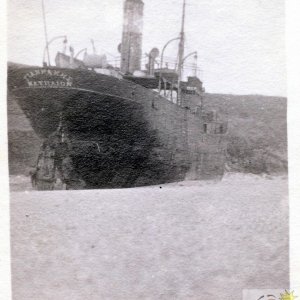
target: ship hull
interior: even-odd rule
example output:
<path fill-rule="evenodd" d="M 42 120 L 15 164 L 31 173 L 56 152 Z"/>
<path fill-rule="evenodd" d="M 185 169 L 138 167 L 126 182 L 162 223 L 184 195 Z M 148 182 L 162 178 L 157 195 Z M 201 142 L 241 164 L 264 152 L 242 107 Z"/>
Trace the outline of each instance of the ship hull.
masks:
<path fill-rule="evenodd" d="M 73 166 L 78 175 L 85 183 L 87 188 L 112 188 L 138 186 L 183 180 L 188 172 L 194 168 L 192 158 L 199 147 L 220 156 L 224 156 L 220 144 L 221 137 L 210 139 L 211 147 L 201 140 L 201 120 L 187 110 L 165 99 L 154 92 L 134 83 L 89 71 L 52 68 L 51 69 L 35 68 L 13 69 L 9 70 L 8 79 L 9 89 L 30 121 L 35 132 L 42 138 L 46 140 L 62 127 L 64 137 L 70 145 L 69 150 Z M 223 157 L 218 165 L 207 177 L 223 176 Z M 196 165 L 197 173 L 205 174 L 207 173 Z M 210 151 L 217 147 L 217 151 Z"/>

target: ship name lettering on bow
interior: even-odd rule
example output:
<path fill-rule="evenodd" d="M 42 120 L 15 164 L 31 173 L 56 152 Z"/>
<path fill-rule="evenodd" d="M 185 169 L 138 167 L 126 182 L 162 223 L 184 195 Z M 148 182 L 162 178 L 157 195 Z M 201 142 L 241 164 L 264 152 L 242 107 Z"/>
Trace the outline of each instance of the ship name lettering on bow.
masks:
<path fill-rule="evenodd" d="M 42 87 L 49 88 L 68 87 L 72 87 L 73 83 L 73 79 L 69 75 L 57 70 L 42 69 L 38 70 L 34 70 L 27 73 L 24 77 L 27 83 L 28 87 Z"/>

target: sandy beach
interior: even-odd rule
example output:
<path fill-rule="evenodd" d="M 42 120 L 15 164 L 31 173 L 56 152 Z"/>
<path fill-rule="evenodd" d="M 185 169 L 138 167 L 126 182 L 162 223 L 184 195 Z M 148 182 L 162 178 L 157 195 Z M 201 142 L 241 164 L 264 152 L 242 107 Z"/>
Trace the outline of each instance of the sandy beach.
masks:
<path fill-rule="evenodd" d="M 20 191 L 28 186 L 28 178 L 11 178 L 11 216 L 13 300 L 45 300 L 154 299 L 242 299 L 242 289 L 287 288 L 289 283 L 288 230 L 288 186 L 286 177 L 265 177 L 250 175 L 232 174 L 225 176 L 222 182 L 202 182 L 190 181 L 150 187 L 118 190 L 60 191 L 47 192 Z"/>

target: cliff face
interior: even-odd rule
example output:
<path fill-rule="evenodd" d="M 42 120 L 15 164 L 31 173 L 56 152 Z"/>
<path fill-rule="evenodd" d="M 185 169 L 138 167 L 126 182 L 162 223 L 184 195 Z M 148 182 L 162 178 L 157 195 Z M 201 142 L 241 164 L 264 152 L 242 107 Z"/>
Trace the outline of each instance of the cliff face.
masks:
<path fill-rule="evenodd" d="M 9 168 L 10 174 L 19 174 L 19 173 L 27 175 L 31 167 L 34 167 L 37 159 L 38 154 L 41 141 L 34 132 L 31 126 L 29 121 L 22 111 L 13 97 L 9 95 L 7 103 L 8 121 L 8 135 L 9 157 Z"/>
<path fill-rule="evenodd" d="M 214 94 L 205 94 L 203 98 L 203 107 L 208 110 L 215 110 L 219 113 L 221 118 L 228 118 L 227 151 L 227 164 L 228 170 L 233 171 L 258 174 L 265 173 L 282 173 L 287 171 L 287 99 L 280 97 L 271 97 L 256 95 L 245 96 Z M 25 116 L 12 96 L 8 96 L 8 124 L 10 171 L 11 174 L 27 174 L 30 168 L 35 165 L 36 160 L 41 142 L 32 129 L 28 120 Z"/>
<path fill-rule="evenodd" d="M 40 140 L 34 132 L 31 126 L 29 121 L 22 111 L 21 109 L 12 95 L 8 94 L 7 104 L 8 124 L 8 136 L 9 158 L 9 168 L 10 174 L 23 174 L 27 175 L 31 167 L 35 165 L 41 142 Z M 25 65 L 8 62 L 8 67 L 13 66 L 16 68 L 28 67 Z"/>

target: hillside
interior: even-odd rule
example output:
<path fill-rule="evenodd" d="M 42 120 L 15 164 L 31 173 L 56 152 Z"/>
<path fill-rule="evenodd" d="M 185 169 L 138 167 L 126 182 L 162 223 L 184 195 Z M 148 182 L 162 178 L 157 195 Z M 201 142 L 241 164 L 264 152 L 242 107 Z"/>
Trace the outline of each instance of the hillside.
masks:
<path fill-rule="evenodd" d="M 219 112 L 222 118 L 228 119 L 228 166 L 230 170 L 252 173 L 281 173 L 287 171 L 287 99 L 282 97 L 273 97 L 257 95 L 248 95 L 244 96 L 240 95 L 205 94 L 203 105 L 205 109 L 213 109 Z"/>
<path fill-rule="evenodd" d="M 233 171 L 258 174 L 265 173 L 282 173 L 287 171 L 287 99 L 280 97 L 270 97 L 258 95 L 243 96 L 233 95 L 211 94 L 204 94 L 203 105 L 205 109 L 215 110 L 219 112 L 222 119 L 228 119 L 228 130 L 227 139 L 228 143 L 227 160 L 227 164 L 228 170 Z M 36 159 L 40 143 L 41 142 L 32 130 L 29 122 L 18 106 L 13 98 L 9 96 L 8 101 L 9 154 L 10 156 L 10 170 L 11 174 L 27 174 L 30 168 L 34 166 Z"/>

